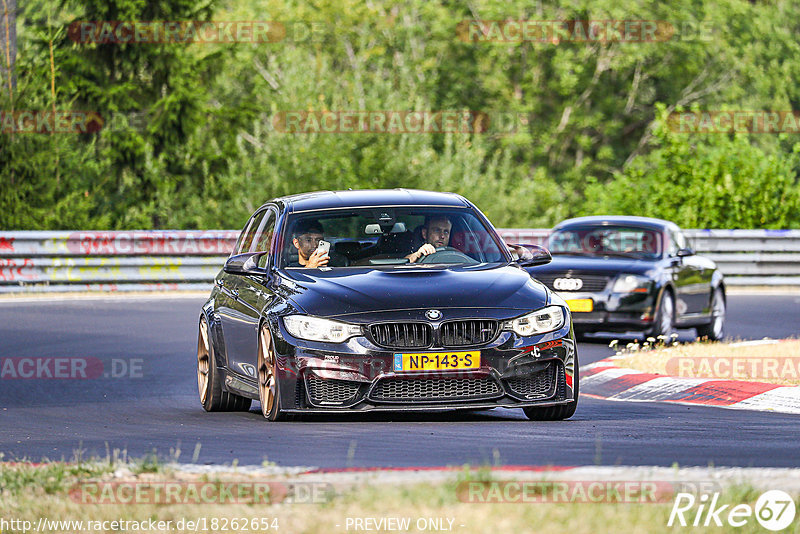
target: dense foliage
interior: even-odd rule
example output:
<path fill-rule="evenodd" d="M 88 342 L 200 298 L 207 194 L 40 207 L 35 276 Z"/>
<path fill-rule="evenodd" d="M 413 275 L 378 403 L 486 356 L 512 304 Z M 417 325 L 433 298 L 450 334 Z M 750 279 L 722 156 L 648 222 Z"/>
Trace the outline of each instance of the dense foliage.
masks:
<path fill-rule="evenodd" d="M 93 110 L 105 119 L 99 131 L 77 134 L 0 133 L 0 229 L 125 228 L 237 228 L 258 204 L 274 196 L 317 189 L 404 187 L 457 191 L 474 201 L 499 227 L 547 227 L 568 216 L 601 213 L 650 215 L 668 218 L 685 227 L 750 228 L 800 228 L 799 145 L 797 135 L 676 133 L 667 127 L 669 113 L 686 109 L 793 110 L 800 104 L 800 42 L 800 4 L 790 1 L 688 0 L 660 3 L 631 0 L 579 0 L 550 5 L 520 1 L 335 0 L 295 1 L 190 0 L 35 0 L 23 3 L 18 18 L 17 89 L 0 91 L 0 110 Z M 514 130 L 474 133 L 285 133 L 275 124 L 282 111 L 435 110 L 478 111 L 518 118 Z M 286 21 L 290 32 L 279 42 L 199 43 L 77 43 L 68 30 L 70 22 L 103 21 Z M 468 20 L 668 20 L 672 36 L 651 42 L 473 42 L 460 38 L 459 23 Z M 296 29 L 315 28 L 309 36 Z"/>

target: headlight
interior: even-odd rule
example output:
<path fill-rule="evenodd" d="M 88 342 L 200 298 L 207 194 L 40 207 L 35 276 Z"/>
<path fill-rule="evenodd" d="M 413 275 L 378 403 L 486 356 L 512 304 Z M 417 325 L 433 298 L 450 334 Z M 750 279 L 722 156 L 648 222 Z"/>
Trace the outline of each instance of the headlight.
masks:
<path fill-rule="evenodd" d="M 304 315 L 292 315 L 283 317 L 283 322 L 288 332 L 294 337 L 308 340 L 338 343 L 343 342 L 350 338 L 361 334 L 361 328 L 356 325 Z"/>
<path fill-rule="evenodd" d="M 515 319 L 503 323 L 503 330 L 511 330 L 521 336 L 529 336 L 557 330 L 563 326 L 565 321 L 565 315 L 563 309 L 559 306 L 549 306 Z"/>
<path fill-rule="evenodd" d="M 618 276 L 612 290 L 615 293 L 645 293 L 649 291 L 650 283 L 651 282 L 649 278 L 642 276 L 630 274 L 623 274 Z"/>

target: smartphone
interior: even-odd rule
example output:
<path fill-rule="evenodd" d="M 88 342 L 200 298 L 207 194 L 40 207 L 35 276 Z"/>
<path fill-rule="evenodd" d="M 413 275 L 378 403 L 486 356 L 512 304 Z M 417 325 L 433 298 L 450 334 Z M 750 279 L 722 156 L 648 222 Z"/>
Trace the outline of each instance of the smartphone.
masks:
<path fill-rule="evenodd" d="M 321 240 L 318 245 L 317 250 L 320 254 L 321 255 L 328 254 L 330 249 L 330 242 L 324 241 L 326 240 Z"/>

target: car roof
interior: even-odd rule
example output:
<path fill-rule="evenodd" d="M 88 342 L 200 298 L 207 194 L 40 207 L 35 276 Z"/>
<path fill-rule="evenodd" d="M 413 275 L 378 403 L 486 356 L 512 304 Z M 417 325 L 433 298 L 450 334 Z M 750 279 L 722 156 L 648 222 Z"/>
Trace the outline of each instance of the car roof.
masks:
<path fill-rule="evenodd" d="M 589 216 L 573 218 L 565 220 L 557 224 L 553 229 L 559 229 L 576 226 L 595 225 L 605 225 L 626 224 L 662 230 L 669 228 L 678 228 L 676 224 L 670 221 L 654 218 L 634 216 L 628 216 L 610 215 L 608 216 Z"/>
<path fill-rule="evenodd" d="M 457 194 L 398 188 L 392 189 L 322 191 L 285 196 L 271 201 L 286 204 L 288 212 L 294 212 L 353 207 L 433 205 L 447 207 L 465 207 L 470 205 L 463 197 Z"/>

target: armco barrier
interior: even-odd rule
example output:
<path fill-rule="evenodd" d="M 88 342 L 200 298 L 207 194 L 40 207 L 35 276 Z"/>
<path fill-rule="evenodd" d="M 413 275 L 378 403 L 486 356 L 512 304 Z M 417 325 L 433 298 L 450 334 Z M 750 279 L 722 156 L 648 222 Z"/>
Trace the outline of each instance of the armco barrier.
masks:
<path fill-rule="evenodd" d="M 105 291 L 199 289 L 206 290 L 235 244 L 239 231 L 122 231 L 0 232 L 0 292 L 78 291 L 95 290 Z"/>
<path fill-rule="evenodd" d="M 683 230 L 695 251 L 715 261 L 725 276 L 727 285 L 769 285 L 773 286 L 788 285 L 800 285 L 800 230 L 718 230 Z M 550 231 L 545 229 L 499 229 L 500 233 L 507 242 L 542 244 Z"/>
<path fill-rule="evenodd" d="M 685 230 L 686 234 L 696 251 L 714 260 L 725 275 L 729 285 L 800 285 L 800 230 L 718 230 Z"/>
<path fill-rule="evenodd" d="M 19 292 L 165 290 L 207 290 L 236 242 L 238 231 L 227 230 L 205 231 L 120 231 L 0 232 L 0 293 Z M 800 285 L 800 230 L 686 230 L 686 234 L 696 251 L 715 260 L 724 274 L 729 285 Z M 499 229 L 501 236 L 509 243 L 542 244 L 549 233 L 549 229 Z"/>

